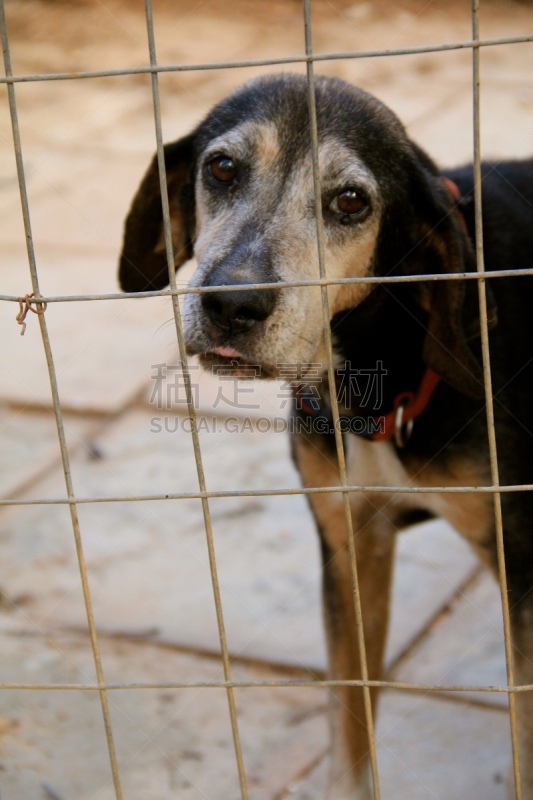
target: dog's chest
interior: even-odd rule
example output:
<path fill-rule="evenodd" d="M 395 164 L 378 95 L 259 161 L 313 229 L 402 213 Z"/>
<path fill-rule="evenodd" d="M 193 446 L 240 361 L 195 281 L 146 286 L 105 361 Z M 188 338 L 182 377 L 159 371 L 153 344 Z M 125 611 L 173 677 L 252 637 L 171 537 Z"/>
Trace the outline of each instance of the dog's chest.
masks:
<path fill-rule="evenodd" d="M 377 495 L 387 494 L 387 487 L 414 488 L 413 493 L 403 491 L 390 495 L 386 504 L 379 503 L 382 513 L 386 513 L 393 519 L 400 511 L 425 510 L 436 516 L 444 518 L 475 547 L 482 547 L 486 544 L 493 526 L 492 500 L 490 493 L 444 492 L 415 491 L 429 487 L 488 486 L 487 476 L 472 463 L 455 461 L 452 469 L 444 471 L 434 462 L 427 462 L 415 457 L 400 458 L 396 449 L 390 442 L 371 442 L 356 436 L 350 436 L 345 439 L 347 455 L 347 476 L 349 484 L 357 486 L 383 487 L 383 493 L 371 492 Z"/>

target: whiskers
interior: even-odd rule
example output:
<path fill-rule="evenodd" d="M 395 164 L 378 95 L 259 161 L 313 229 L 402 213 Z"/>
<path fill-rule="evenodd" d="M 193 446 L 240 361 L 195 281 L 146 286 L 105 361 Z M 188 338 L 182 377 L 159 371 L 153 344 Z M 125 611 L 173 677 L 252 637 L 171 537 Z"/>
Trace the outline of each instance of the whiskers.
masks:
<path fill-rule="evenodd" d="M 175 325 L 175 321 L 174 317 L 173 317 L 168 320 L 162 323 L 156 330 L 154 335 L 158 335 L 159 334 L 164 330 L 165 330 L 170 326 L 174 327 Z"/>

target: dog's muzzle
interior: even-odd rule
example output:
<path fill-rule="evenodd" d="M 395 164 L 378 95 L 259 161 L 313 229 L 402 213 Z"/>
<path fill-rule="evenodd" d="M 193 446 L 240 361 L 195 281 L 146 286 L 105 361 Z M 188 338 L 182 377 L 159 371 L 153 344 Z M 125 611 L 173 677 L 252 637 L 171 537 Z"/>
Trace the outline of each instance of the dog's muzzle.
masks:
<path fill-rule="evenodd" d="M 242 289 L 209 292 L 202 294 L 201 303 L 204 312 L 211 323 L 218 329 L 226 333 L 245 333 L 258 323 L 267 319 L 272 313 L 276 304 L 278 293 L 276 289 L 265 289 L 247 288 L 255 284 L 275 282 L 268 251 L 264 248 L 252 247 L 247 243 L 238 247 L 206 276 L 203 285 L 207 287 L 242 286 Z"/>
<path fill-rule="evenodd" d="M 244 332 L 252 328 L 256 322 L 264 321 L 273 311 L 276 301 L 276 291 L 271 289 L 252 289 L 242 290 L 213 292 L 203 294 L 201 300 L 203 309 L 209 319 L 216 327 L 225 332 Z M 233 281 L 228 281 L 225 285 L 232 285 Z"/>

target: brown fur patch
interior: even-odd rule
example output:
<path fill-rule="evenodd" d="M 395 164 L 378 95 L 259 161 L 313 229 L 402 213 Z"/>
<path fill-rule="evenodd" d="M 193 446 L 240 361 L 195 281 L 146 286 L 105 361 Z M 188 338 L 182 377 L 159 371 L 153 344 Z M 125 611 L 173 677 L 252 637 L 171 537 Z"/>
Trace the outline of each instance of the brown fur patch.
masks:
<path fill-rule="evenodd" d="M 257 125 L 256 143 L 255 147 L 256 163 L 255 167 L 260 178 L 267 180 L 273 165 L 279 157 L 280 153 L 280 145 L 278 132 L 276 126 L 272 124 Z"/>
<path fill-rule="evenodd" d="M 432 495 L 426 495 L 425 506 L 444 518 L 476 548 L 480 555 L 484 556 L 494 522 L 492 494 L 486 493 L 473 493 L 443 493 Z M 467 486 L 477 487 L 490 485 L 490 480 L 485 469 L 470 461 L 462 461 L 456 460 L 453 464 L 453 471 L 444 472 L 432 464 L 426 466 L 420 465 L 416 471 L 416 484 L 422 486 L 450 486 L 454 487 Z"/>

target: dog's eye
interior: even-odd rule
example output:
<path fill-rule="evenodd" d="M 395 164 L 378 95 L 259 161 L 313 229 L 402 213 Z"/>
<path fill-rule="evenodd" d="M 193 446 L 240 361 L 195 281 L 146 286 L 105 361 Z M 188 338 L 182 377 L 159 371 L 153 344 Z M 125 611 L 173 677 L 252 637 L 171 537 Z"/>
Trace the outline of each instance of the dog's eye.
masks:
<path fill-rule="evenodd" d="M 234 182 L 237 174 L 237 169 L 232 159 L 224 155 L 218 156 L 209 163 L 208 167 L 211 174 L 219 183 L 230 184 Z"/>
<path fill-rule="evenodd" d="M 368 202 L 365 196 L 359 191 L 353 188 L 348 188 L 335 197 L 331 205 L 331 209 L 349 217 L 353 217 L 361 214 L 368 209 Z"/>

